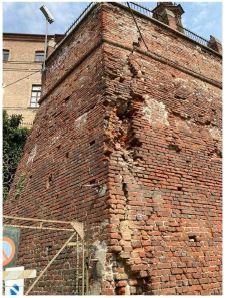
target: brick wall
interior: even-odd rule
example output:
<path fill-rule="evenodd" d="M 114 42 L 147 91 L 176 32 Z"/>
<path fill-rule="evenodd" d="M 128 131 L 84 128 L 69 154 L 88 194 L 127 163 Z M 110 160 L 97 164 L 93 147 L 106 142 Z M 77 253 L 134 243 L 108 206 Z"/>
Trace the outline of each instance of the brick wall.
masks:
<path fill-rule="evenodd" d="M 221 131 L 221 60 L 218 54 L 201 46 L 165 26 L 136 14 L 137 20 L 150 51 L 146 50 L 129 11 L 115 4 L 98 4 L 78 28 L 48 60 L 48 67 L 44 80 L 44 96 L 30 137 L 26 145 L 24 156 L 18 168 L 14 183 L 5 207 L 5 213 L 23 216 L 69 220 L 75 219 L 84 222 L 88 246 L 90 290 L 91 294 L 221 294 L 221 288 Z M 48 276 L 36 286 L 35 293 L 73 293 L 74 255 L 70 250 L 58 260 L 58 264 L 52 266 Z M 34 243 L 41 243 L 30 233 L 22 234 L 22 244 L 20 248 L 20 262 L 41 268 L 47 260 L 41 252 L 48 241 L 54 244 L 62 242 L 67 235 L 47 235 L 37 249 Z M 25 178 L 25 185 L 19 198 L 15 198 L 15 190 L 22 174 Z M 24 251 L 33 245 L 32 254 Z"/>

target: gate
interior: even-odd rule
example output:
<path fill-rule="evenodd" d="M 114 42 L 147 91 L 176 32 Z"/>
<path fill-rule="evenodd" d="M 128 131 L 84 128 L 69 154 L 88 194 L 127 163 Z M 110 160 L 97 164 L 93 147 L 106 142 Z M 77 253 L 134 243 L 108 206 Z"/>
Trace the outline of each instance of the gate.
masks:
<path fill-rule="evenodd" d="M 4 220 L 3 227 L 9 227 L 20 228 L 21 232 L 21 242 L 19 248 L 18 260 L 17 264 L 24 266 L 27 269 L 37 269 L 37 277 L 32 280 L 25 280 L 25 295 L 40 294 L 52 295 L 56 294 L 71 295 L 85 295 L 88 291 L 88 273 L 85 260 L 86 256 L 85 253 L 84 228 L 83 224 L 76 221 L 63 221 L 10 216 L 5 215 L 3 218 Z"/>

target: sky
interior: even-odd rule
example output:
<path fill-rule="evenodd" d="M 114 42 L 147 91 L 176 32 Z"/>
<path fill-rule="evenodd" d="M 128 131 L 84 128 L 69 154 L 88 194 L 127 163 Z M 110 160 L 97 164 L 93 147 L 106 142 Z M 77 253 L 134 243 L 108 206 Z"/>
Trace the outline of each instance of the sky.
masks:
<path fill-rule="evenodd" d="M 55 18 L 55 22 L 49 26 L 49 34 L 60 34 L 64 33 L 90 2 L 3 2 L 3 32 L 22 33 L 45 34 L 45 22 L 44 17 L 39 9 L 41 5 L 45 4 Z M 187 28 L 208 40 L 211 34 L 222 41 L 222 2 L 176 2 L 177 4 L 181 4 L 185 12 L 182 16 L 182 20 L 183 26 Z M 140 2 L 140 4 L 152 9 L 156 6 L 156 2 Z"/>

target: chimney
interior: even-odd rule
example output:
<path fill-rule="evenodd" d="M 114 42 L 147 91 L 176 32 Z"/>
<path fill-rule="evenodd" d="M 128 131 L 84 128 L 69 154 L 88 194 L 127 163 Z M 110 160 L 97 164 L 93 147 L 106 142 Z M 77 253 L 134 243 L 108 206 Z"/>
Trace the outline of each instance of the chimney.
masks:
<path fill-rule="evenodd" d="M 47 57 L 51 55 L 51 54 L 55 49 L 60 41 L 64 38 L 65 35 L 61 34 L 55 34 L 53 38 L 52 36 L 52 38 L 48 40 L 47 53 Z"/>
<path fill-rule="evenodd" d="M 175 30 L 179 31 L 183 33 L 184 31 L 182 27 L 181 16 L 184 12 L 184 11 L 181 5 L 176 5 L 176 3 L 170 2 L 157 2 L 157 6 L 152 11 L 153 15 L 153 19 L 154 18 L 166 24 Z"/>
<path fill-rule="evenodd" d="M 215 36 L 210 35 L 210 39 L 208 43 L 208 47 L 212 48 L 214 50 L 222 55 L 222 45 L 220 41 L 214 37 Z"/>

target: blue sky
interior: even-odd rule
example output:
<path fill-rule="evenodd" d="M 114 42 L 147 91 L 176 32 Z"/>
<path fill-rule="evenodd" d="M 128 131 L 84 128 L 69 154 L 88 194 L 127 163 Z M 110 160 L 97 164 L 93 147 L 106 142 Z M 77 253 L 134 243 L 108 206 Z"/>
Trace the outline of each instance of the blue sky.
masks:
<path fill-rule="evenodd" d="M 49 26 L 49 34 L 64 33 L 75 19 L 76 19 L 89 3 L 90 2 L 3 2 L 3 32 L 24 33 L 29 33 L 44 34 L 45 28 L 44 18 L 41 13 L 39 7 L 44 4 L 47 6 L 55 18 L 55 22 Z M 188 28 L 192 31 L 208 39 L 211 34 L 221 40 L 222 38 L 222 2 L 177 2 L 177 4 L 181 4 L 185 12 L 182 17 L 184 27 Z M 156 6 L 156 2 L 139 2 L 148 8 L 152 9 Z"/>

